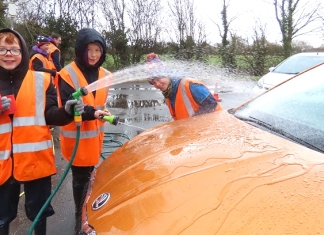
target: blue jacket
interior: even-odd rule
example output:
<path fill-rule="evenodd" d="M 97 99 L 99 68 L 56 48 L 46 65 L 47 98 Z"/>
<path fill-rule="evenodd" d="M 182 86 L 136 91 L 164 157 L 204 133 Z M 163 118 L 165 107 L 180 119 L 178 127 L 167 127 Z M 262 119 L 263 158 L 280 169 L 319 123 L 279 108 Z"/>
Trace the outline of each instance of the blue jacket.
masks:
<path fill-rule="evenodd" d="M 211 93 L 204 85 L 195 83 L 190 83 L 190 90 L 193 96 L 194 100 L 198 103 L 200 107 L 198 111 L 194 114 L 197 115 L 212 112 L 214 111 L 217 105 L 217 101 Z M 172 108 L 174 109 L 175 105 L 175 101 L 179 84 L 181 80 L 181 78 L 177 78 L 173 77 L 175 78 L 171 78 L 172 87 L 172 91 L 170 97 L 169 97 Z"/>

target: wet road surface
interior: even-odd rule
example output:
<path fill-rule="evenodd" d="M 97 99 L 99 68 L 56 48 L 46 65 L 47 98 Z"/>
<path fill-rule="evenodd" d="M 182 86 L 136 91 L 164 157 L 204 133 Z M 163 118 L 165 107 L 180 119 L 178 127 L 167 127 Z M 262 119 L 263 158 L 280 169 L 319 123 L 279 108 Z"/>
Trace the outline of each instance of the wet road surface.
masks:
<path fill-rule="evenodd" d="M 157 125 L 170 121 L 171 119 L 168 109 L 164 102 L 161 92 L 145 82 L 143 83 L 127 83 L 116 85 L 111 87 L 107 106 L 112 115 L 119 116 L 119 121 L 124 124 L 113 125 L 108 123 L 105 124 L 105 132 L 112 133 L 112 139 L 121 133 L 131 139 L 145 130 Z M 56 213 L 53 216 L 48 218 L 47 235 L 74 235 L 74 205 L 72 191 L 71 173 L 70 170 L 60 188 L 52 200 L 52 205 Z M 240 81 L 242 82 L 223 83 L 218 90 L 220 98 L 222 98 L 221 104 L 224 110 L 235 107 L 252 98 L 250 91 L 255 82 Z M 25 217 L 24 202 L 24 196 L 22 196 L 19 204 L 18 215 L 11 225 L 10 234 L 15 235 L 26 235 L 32 223 Z M 58 183 L 66 168 L 67 162 L 62 158 L 59 148 L 58 130 L 57 126 L 53 132 L 57 170 L 57 174 L 51 178 L 53 179 L 52 189 L 54 189 Z M 214 92 L 214 83 L 204 83 L 209 87 L 212 93 Z M 116 148 L 104 148 L 103 152 L 113 151 Z M 127 138 L 122 137 L 119 141 L 127 141 Z"/>

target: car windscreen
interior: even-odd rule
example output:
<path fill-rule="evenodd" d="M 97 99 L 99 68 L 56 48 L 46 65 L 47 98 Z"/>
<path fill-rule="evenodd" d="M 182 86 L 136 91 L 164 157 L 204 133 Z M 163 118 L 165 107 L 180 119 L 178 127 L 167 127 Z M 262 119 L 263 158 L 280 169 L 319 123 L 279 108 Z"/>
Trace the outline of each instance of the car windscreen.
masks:
<path fill-rule="evenodd" d="M 324 151 L 324 81 L 323 77 L 324 71 L 324 63 L 322 65 L 303 73 L 296 77 L 267 92 L 235 110 L 235 116 L 252 124 L 261 126 L 271 131 L 284 136 L 294 141 L 319 151 Z"/>
<path fill-rule="evenodd" d="M 273 71 L 273 72 L 278 73 L 292 74 L 296 74 L 314 66 L 323 62 L 324 62 L 324 56 L 315 55 L 313 56 L 309 55 L 311 56 L 293 56 L 287 59 L 276 67 Z"/>

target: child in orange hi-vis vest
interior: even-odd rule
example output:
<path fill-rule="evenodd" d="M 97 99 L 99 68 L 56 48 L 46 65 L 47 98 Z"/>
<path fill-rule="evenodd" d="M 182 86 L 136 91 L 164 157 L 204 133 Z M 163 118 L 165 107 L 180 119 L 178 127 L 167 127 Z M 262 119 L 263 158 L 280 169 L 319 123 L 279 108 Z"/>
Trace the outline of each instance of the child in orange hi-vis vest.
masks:
<path fill-rule="evenodd" d="M 146 56 L 146 60 L 148 64 L 148 82 L 158 89 L 161 90 L 169 109 L 170 113 L 174 120 L 177 120 L 220 110 L 223 109 L 209 90 L 201 81 L 193 79 L 170 69 L 159 59 L 158 55 L 154 53 L 151 53 Z"/>
<path fill-rule="evenodd" d="M 82 102 L 73 99 L 66 102 L 65 106 L 58 108 L 57 91 L 51 82 L 49 73 L 29 70 L 29 56 L 28 49 L 24 40 L 19 33 L 11 29 L 0 29 L 0 139 L 0 235 L 9 235 L 10 224 L 17 216 L 21 185 L 23 185 L 25 200 L 25 211 L 28 219 L 33 222 L 51 194 L 51 176 L 56 174 L 55 157 L 53 151 L 52 135 L 49 126 L 54 125 L 59 126 L 66 125 L 74 120 L 73 107 L 81 113 L 85 110 Z M 46 235 L 46 222 L 48 217 L 54 214 L 54 210 L 49 202 L 35 224 L 34 235 Z"/>

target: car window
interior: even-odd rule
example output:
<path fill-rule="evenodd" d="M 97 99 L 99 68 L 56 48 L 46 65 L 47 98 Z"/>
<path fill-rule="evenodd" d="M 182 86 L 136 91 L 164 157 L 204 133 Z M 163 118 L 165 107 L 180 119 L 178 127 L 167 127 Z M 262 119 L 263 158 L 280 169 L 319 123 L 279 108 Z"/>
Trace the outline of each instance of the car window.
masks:
<path fill-rule="evenodd" d="M 273 71 L 274 72 L 279 73 L 292 74 L 296 74 L 320 63 L 324 62 L 324 56 L 317 56 L 313 55 L 315 56 L 293 56 L 289 58 L 277 66 Z"/>
<path fill-rule="evenodd" d="M 280 134 L 284 133 L 287 138 L 295 138 L 300 140 L 324 151 L 324 81 L 323 77 L 324 71 L 324 63 L 322 65 L 303 73 L 298 76 L 267 92 L 234 111 L 236 116 L 241 119 L 256 123 L 270 130 Z"/>

